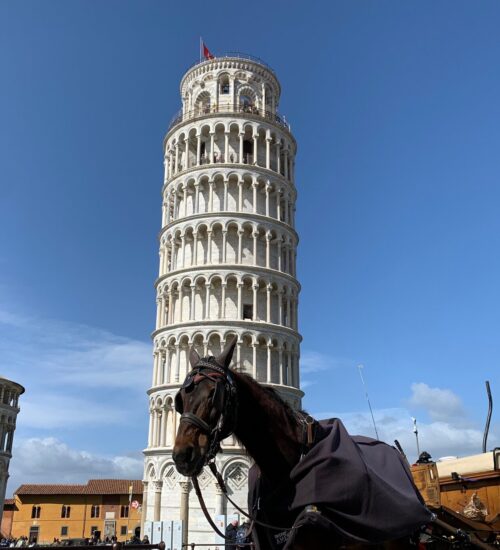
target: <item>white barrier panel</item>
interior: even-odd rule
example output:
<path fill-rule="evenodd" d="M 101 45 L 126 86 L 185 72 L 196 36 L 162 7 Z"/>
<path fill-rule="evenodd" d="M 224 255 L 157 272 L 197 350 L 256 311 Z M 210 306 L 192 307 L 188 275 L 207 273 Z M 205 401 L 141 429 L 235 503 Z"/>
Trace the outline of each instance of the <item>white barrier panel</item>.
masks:
<path fill-rule="evenodd" d="M 226 517 L 223 513 L 222 515 L 217 515 L 215 518 L 215 524 L 223 534 L 225 532 L 226 522 Z M 220 544 L 224 545 L 225 541 L 221 536 L 214 532 L 215 538 L 214 540 L 215 544 Z"/>
<path fill-rule="evenodd" d="M 173 521 L 172 528 L 172 550 L 182 550 L 182 540 L 183 522 L 179 520 L 180 521 Z"/>
<path fill-rule="evenodd" d="M 147 535 L 148 539 L 150 542 L 151 544 L 153 533 L 153 526 L 151 521 L 145 521 L 144 524 L 144 530 L 143 537 Z"/>
<path fill-rule="evenodd" d="M 151 542 L 152 544 L 156 544 L 160 543 L 163 539 L 162 526 L 162 522 L 160 521 L 154 521 L 153 524 L 152 537 Z"/>
<path fill-rule="evenodd" d="M 172 550 L 172 521 L 162 521 L 163 526 L 162 524 L 163 541 L 166 545 L 165 550 Z"/>

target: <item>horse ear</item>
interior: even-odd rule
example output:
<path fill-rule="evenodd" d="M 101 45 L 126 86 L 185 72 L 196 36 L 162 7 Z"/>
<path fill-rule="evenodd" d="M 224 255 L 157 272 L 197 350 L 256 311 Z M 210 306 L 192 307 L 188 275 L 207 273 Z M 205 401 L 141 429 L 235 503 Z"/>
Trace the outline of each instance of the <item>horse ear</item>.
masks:
<path fill-rule="evenodd" d="M 229 341 L 223 351 L 216 359 L 217 363 L 222 366 L 227 370 L 231 362 L 233 353 L 237 342 L 237 337 L 235 334 Z"/>
<path fill-rule="evenodd" d="M 195 349 L 193 345 L 190 350 L 189 359 L 192 368 L 193 368 L 198 364 L 200 360 L 200 356 L 199 355 Z"/>

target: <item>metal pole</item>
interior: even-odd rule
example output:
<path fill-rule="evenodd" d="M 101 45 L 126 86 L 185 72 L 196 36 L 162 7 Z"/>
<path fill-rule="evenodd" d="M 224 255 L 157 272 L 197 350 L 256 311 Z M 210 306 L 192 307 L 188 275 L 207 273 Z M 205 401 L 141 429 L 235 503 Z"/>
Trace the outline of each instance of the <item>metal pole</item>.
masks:
<path fill-rule="evenodd" d="M 415 435 L 416 439 L 417 453 L 417 459 L 420 455 L 420 452 L 418 434 L 417 421 L 415 417 L 412 417 L 414 428 L 413 426 L 413 431 Z"/>
<path fill-rule="evenodd" d="M 485 381 L 487 393 L 489 406 L 488 407 L 488 412 L 486 424 L 483 437 L 483 441 L 482 452 L 485 453 L 487 452 L 487 442 L 490 425 L 491 418 L 493 406 L 492 396 L 489 381 Z"/>
<path fill-rule="evenodd" d="M 358 364 L 358 369 L 363 386 L 365 390 L 365 394 L 369 408 L 377 440 L 379 440 L 379 437 L 373 412 L 372 409 L 368 394 L 368 392 L 364 379 L 362 375 L 362 370 L 364 367 L 361 363 L 359 366 Z"/>

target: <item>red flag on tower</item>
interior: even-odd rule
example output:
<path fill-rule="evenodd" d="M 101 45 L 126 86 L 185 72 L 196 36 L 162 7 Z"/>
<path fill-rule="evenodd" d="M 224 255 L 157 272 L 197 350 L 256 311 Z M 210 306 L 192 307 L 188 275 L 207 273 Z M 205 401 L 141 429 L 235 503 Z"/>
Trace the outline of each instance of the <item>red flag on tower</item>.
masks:
<path fill-rule="evenodd" d="M 214 57 L 214 56 L 210 51 L 203 41 L 201 41 L 202 49 L 202 53 L 204 58 L 208 60 L 213 59 Z"/>

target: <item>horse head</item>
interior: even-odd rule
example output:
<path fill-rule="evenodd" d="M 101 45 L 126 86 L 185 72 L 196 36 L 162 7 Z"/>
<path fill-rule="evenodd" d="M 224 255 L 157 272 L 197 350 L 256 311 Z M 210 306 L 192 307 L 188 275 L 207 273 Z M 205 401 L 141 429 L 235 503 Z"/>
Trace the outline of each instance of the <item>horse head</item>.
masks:
<path fill-rule="evenodd" d="M 197 476 L 205 464 L 215 456 L 223 439 L 232 433 L 235 421 L 236 409 L 236 391 L 232 375 L 229 367 L 237 340 L 236 335 L 229 342 L 221 354 L 216 357 L 212 356 L 201 358 L 193 347 L 190 351 L 189 358 L 191 369 L 175 398 L 175 410 L 181 415 L 173 452 L 173 459 L 180 474 L 187 476 Z"/>

